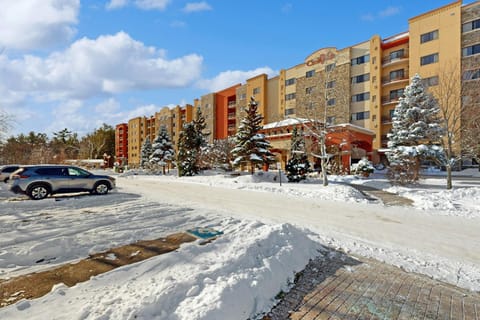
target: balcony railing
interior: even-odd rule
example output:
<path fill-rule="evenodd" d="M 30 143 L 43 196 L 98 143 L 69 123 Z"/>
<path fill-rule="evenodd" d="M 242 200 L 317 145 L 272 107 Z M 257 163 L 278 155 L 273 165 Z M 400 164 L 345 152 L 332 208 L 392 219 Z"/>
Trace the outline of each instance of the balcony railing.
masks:
<path fill-rule="evenodd" d="M 383 96 L 381 100 L 382 100 L 382 104 L 398 103 L 397 102 L 399 101 L 400 97 L 400 96 L 397 97 Z"/>
<path fill-rule="evenodd" d="M 392 123 L 392 118 L 387 116 L 382 116 L 381 120 L 382 122 L 382 124 L 388 124 Z"/>
<path fill-rule="evenodd" d="M 382 78 L 382 83 L 383 85 L 387 84 L 401 81 L 405 81 L 409 80 L 408 76 L 404 75 L 400 75 L 402 76 L 391 77 L 387 76 Z"/>
<path fill-rule="evenodd" d="M 237 106 L 236 105 L 236 101 L 229 101 L 227 105 L 229 108 Z"/>
<path fill-rule="evenodd" d="M 236 118 L 236 114 L 234 113 L 228 113 L 228 116 L 227 116 L 229 120 L 231 119 L 235 119 Z"/>
<path fill-rule="evenodd" d="M 382 64 L 384 65 L 400 61 L 407 59 L 408 59 L 408 54 L 404 53 L 405 54 L 399 54 L 394 56 L 390 56 L 384 57 L 382 59 Z"/>

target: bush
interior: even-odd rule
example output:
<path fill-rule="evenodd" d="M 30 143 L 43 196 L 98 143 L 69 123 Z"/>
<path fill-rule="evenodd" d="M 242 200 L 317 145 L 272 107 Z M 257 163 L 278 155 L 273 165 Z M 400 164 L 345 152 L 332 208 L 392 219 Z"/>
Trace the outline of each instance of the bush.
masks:
<path fill-rule="evenodd" d="M 370 174 L 374 172 L 374 168 L 371 162 L 366 158 L 362 158 L 358 163 L 352 165 L 351 168 L 351 173 L 358 175 L 368 176 Z"/>

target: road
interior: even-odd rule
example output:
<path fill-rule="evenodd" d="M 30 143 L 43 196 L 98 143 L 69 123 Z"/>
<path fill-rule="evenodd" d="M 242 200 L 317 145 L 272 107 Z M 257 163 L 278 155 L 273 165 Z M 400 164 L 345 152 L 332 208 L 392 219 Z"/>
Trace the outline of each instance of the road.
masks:
<path fill-rule="evenodd" d="M 246 217 L 283 223 L 289 223 L 308 228 L 319 234 L 336 238 L 341 237 L 350 241 L 359 241 L 367 245 L 371 243 L 378 247 L 407 252 L 414 250 L 422 255 L 426 254 L 464 263 L 480 266 L 480 219 L 466 219 L 448 216 L 429 215 L 423 212 L 416 212 L 413 208 L 390 207 L 374 204 L 349 203 L 288 197 L 280 194 L 221 188 L 197 184 L 157 180 L 153 181 L 140 178 L 136 180 L 118 180 L 119 186 L 128 192 L 139 192 L 149 199 L 172 204 L 206 208 L 215 212 L 231 216 Z"/>

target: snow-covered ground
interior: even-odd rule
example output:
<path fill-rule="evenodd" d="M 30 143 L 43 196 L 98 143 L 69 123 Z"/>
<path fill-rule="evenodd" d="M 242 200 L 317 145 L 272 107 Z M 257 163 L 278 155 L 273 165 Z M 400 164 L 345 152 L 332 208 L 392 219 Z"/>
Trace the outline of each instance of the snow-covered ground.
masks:
<path fill-rule="evenodd" d="M 4 184 L 0 184 L 0 278 L 4 279 L 45 269 L 84 258 L 89 254 L 140 240 L 154 239 L 194 227 L 211 227 L 224 233 L 206 246 L 196 242 L 182 245 L 179 250 L 117 269 L 70 288 L 59 284 L 46 296 L 30 301 L 22 301 L 0 309 L 0 319 L 239 319 L 254 318 L 272 307 L 279 292 L 288 289 L 296 272 L 302 270 L 310 258 L 327 253 L 325 247 L 339 248 L 358 255 L 374 258 L 473 290 L 480 290 L 480 196 L 480 179 L 465 178 L 454 182 L 455 189 L 448 191 L 444 189 L 445 180 L 434 177 L 423 179 L 419 185 L 412 187 L 391 187 L 381 174 L 374 174 L 371 179 L 360 179 L 352 176 L 331 178 L 329 187 L 323 187 L 320 180 L 312 178 L 307 183 L 289 184 L 282 176 L 282 186 L 277 172 L 236 176 L 210 172 L 196 177 L 152 176 L 129 172 L 117 177 L 118 190 L 106 196 L 59 196 L 40 201 L 32 201 L 10 194 Z M 364 184 L 395 192 L 414 200 L 414 208 L 387 207 L 367 202 L 350 184 Z M 478 177 L 478 170 L 468 174 Z"/>

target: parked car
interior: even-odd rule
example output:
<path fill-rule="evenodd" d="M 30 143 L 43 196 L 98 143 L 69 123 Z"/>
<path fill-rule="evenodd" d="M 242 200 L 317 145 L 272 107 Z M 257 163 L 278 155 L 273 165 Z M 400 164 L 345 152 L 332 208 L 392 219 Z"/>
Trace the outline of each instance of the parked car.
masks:
<path fill-rule="evenodd" d="M 8 182 L 10 176 L 14 171 L 18 170 L 20 166 L 18 165 L 6 165 L 0 167 L 0 181 L 7 182 Z"/>
<path fill-rule="evenodd" d="M 96 175 L 76 166 L 60 165 L 32 165 L 30 166 L 22 166 L 11 175 L 10 190 L 15 193 L 25 194 L 34 200 L 38 200 L 43 199 L 50 195 L 61 193 L 67 193 L 87 191 L 93 194 L 98 194 L 102 195 L 106 194 L 115 187 L 115 178 L 105 175 Z"/>

